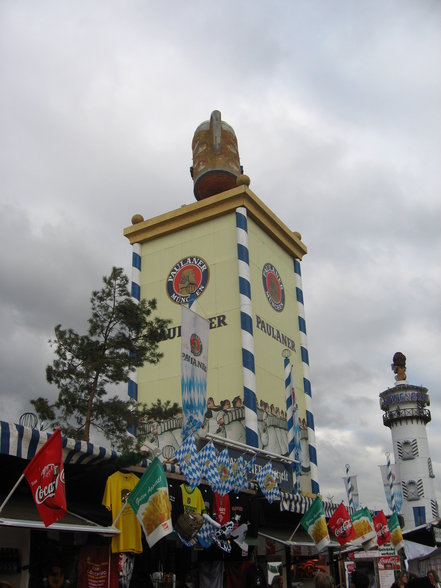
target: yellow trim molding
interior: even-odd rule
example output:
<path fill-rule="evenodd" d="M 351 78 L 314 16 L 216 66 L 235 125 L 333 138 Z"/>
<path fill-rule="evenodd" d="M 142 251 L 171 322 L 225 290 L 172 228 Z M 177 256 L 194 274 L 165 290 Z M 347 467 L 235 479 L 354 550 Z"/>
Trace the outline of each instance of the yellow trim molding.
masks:
<path fill-rule="evenodd" d="M 218 217 L 235 211 L 240 206 L 246 207 L 249 217 L 253 220 L 286 251 L 292 256 L 301 260 L 307 252 L 307 247 L 301 240 L 301 234 L 293 232 L 244 184 L 230 190 L 184 206 L 180 208 L 147 220 L 143 220 L 141 214 L 133 217 L 134 224 L 124 229 L 123 233 L 129 240 L 131 244 L 146 242 Z"/>

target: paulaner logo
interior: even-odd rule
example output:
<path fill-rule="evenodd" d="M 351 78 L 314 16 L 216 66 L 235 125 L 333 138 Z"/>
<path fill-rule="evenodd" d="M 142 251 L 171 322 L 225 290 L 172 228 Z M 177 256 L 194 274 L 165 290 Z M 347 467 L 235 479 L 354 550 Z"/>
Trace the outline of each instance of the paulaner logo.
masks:
<path fill-rule="evenodd" d="M 175 264 L 168 274 L 166 286 L 168 295 L 172 301 L 178 304 L 187 304 L 190 296 L 199 297 L 204 291 L 207 285 L 209 277 L 209 268 L 206 262 L 201 257 L 191 256 L 182 259 Z"/>
<path fill-rule="evenodd" d="M 262 279 L 264 291 L 268 301 L 274 310 L 280 312 L 284 309 L 285 301 L 285 296 L 284 287 L 280 276 L 276 268 L 270 263 L 266 263 L 262 270 Z"/>
<path fill-rule="evenodd" d="M 199 336 L 195 333 L 193 333 L 190 338 L 190 345 L 192 354 L 197 357 L 197 356 L 201 355 L 203 349 L 202 342 Z"/>

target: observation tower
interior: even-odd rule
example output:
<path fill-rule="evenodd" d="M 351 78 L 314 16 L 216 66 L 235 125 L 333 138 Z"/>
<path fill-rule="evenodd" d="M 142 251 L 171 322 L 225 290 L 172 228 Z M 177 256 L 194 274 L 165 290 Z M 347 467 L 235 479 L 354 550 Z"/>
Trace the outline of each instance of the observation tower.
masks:
<path fill-rule="evenodd" d="M 392 369 L 395 375 L 395 386 L 380 393 L 380 406 L 383 411 L 383 424 L 391 429 L 393 448 L 395 462 L 395 476 L 399 479 L 402 496 L 402 504 L 400 512 L 403 516 L 406 530 L 429 522 L 439 517 L 434 484 L 434 475 L 429 451 L 426 424 L 431 421 L 430 404 L 430 400 L 427 388 L 408 383 L 406 377 L 406 357 L 400 352 L 396 352 L 393 357 Z"/>

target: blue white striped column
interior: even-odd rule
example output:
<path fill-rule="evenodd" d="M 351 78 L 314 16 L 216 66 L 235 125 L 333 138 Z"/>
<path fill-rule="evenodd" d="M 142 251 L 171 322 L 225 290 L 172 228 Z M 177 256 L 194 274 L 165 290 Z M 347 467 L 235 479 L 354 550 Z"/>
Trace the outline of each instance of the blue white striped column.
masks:
<path fill-rule="evenodd" d="M 294 410 L 292 388 L 291 363 L 288 357 L 284 357 L 284 367 L 285 389 L 287 429 L 288 443 L 288 456 L 291 460 L 295 460 L 295 435 Z M 295 466 L 292 462 L 293 470 L 295 470 Z"/>
<path fill-rule="evenodd" d="M 253 322 L 251 295 L 248 241 L 247 220 L 247 212 L 245 207 L 238 207 L 236 211 L 237 243 L 239 274 L 240 311 L 241 327 L 244 400 L 246 444 L 258 448 L 258 431 L 256 385 L 254 351 Z"/>
<path fill-rule="evenodd" d="M 349 506 L 352 510 L 353 512 L 354 507 L 354 503 L 352 491 L 352 484 L 351 477 L 349 474 L 350 467 L 347 463 L 345 467 L 346 475 L 346 487 Z"/>
<path fill-rule="evenodd" d="M 390 458 L 390 453 L 388 452 L 386 453 L 387 465 L 387 478 L 389 485 L 391 505 L 391 509 L 394 514 L 398 512 L 397 508 L 396 507 L 394 487 L 394 482 L 391 465 Z"/>
<path fill-rule="evenodd" d="M 300 261 L 294 258 L 294 270 L 296 278 L 296 294 L 298 306 L 298 319 L 300 335 L 300 347 L 303 371 L 303 377 L 306 406 L 306 418 L 308 438 L 310 466 L 311 470 L 311 487 L 313 493 L 319 493 L 317 458 L 317 453 L 316 449 L 314 419 L 312 409 L 312 398 L 311 385 L 309 371 L 309 359 L 307 341 L 303 294 Z"/>
<path fill-rule="evenodd" d="M 131 297 L 133 302 L 139 305 L 140 299 L 140 290 L 141 268 L 141 246 L 138 242 L 133 245 L 132 256 L 131 292 Z M 137 369 L 131 373 L 128 385 L 128 394 L 131 399 L 138 400 L 138 378 Z"/>

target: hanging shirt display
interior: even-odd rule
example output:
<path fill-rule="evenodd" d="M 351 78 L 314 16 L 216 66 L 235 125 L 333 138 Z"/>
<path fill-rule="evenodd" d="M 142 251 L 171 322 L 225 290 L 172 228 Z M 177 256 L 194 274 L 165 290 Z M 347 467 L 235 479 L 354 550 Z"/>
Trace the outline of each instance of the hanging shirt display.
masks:
<path fill-rule="evenodd" d="M 119 584 L 118 569 L 118 555 L 110 555 L 108 546 L 86 546 L 81 549 L 78 565 L 78 569 L 77 588 L 118 588 Z"/>
<path fill-rule="evenodd" d="M 128 503 L 124 509 L 115 526 L 121 531 L 119 535 L 112 536 L 112 553 L 130 552 L 133 553 L 142 553 L 141 527 L 135 514 Z M 111 475 L 107 480 L 102 503 L 108 510 L 112 512 L 112 521 L 116 518 L 127 501 L 127 496 L 140 480 L 134 473 L 125 473 L 118 471 Z"/>
<path fill-rule="evenodd" d="M 201 491 L 198 487 L 192 489 L 189 485 L 185 484 L 181 484 L 182 500 L 184 512 L 196 512 L 199 514 L 205 513 L 205 506 Z"/>
<path fill-rule="evenodd" d="M 230 499 L 228 494 L 220 496 L 216 491 L 213 496 L 213 518 L 221 525 L 223 525 L 230 521 Z"/>

